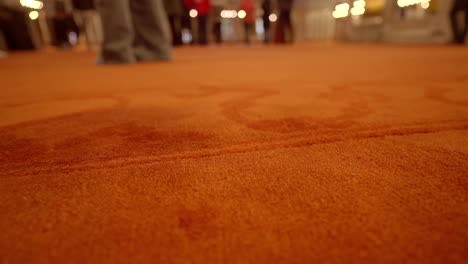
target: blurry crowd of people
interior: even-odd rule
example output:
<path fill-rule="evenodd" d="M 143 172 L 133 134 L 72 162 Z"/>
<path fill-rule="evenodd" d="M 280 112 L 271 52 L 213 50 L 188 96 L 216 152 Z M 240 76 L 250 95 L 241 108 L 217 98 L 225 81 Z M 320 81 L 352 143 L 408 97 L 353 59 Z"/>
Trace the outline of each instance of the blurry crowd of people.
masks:
<path fill-rule="evenodd" d="M 98 63 L 131 63 L 136 61 L 155 60 L 170 60 L 171 45 L 175 47 L 185 44 L 199 45 L 206 46 L 211 41 L 220 44 L 225 40 L 227 31 L 230 35 L 236 27 L 229 23 L 229 29 L 224 26 L 226 17 L 222 15 L 228 8 L 230 12 L 243 12 L 238 17 L 243 26 L 244 38 L 245 43 L 251 43 L 253 36 L 256 32 L 256 24 L 258 17 L 263 23 L 264 35 L 263 39 L 265 43 L 277 42 L 288 43 L 293 41 L 291 18 L 291 11 L 294 0 L 240 0 L 236 7 L 233 1 L 223 0 L 54 0 L 47 3 L 46 17 L 42 17 L 46 29 L 39 29 L 42 33 L 47 32 L 45 38 L 38 41 L 44 43 L 51 44 L 61 48 L 68 48 L 79 43 L 86 43 L 86 47 L 91 48 L 100 43 L 101 51 Z M 7 46 L 11 49 L 36 49 L 39 44 L 34 41 L 30 35 L 28 14 L 31 9 L 21 8 L 20 1 L 12 0 L 0 0 L 0 50 L 5 50 Z M 269 16 L 274 13 L 279 14 L 277 30 L 273 33 Z M 1 51 L 0 58 L 7 54 Z"/>
<path fill-rule="evenodd" d="M 217 43 L 223 43 L 222 24 L 222 13 L 226 8 L 226 0 L 164 0 L 164 4 L 167 12 L 172 35 L 172 45 L 177 46 L 182 44 L 182 31 L 186 31 L 192 36 L 196 36 L 191 43 L 194 44 L 207 45 L 210 39 L 208 29 L 212 28 L 213 40 Z M 251 0 L 241 0 L 237 10 L 243 12 L 242 16 L 244 27 L 245 36 L 244 41 L 250 44 L 252 35 L 255 31 L 255 25 L 257 18 L 258 10 L 261 10 L 264 32 L 264 42 L 268 44 L 271 40 L 270 26 L 271 22 L 269 17 L 275 9 L 280 13 L 279 21 L 280 27 L 277 33 L 282 36 L 286 36 L 287 31 L 289 43 L 293 41 L 293 32 L 291 20 L 291 12 L 293 4 L 293 0 L 260 0 L 260 6 L 257 6 L 257 1 Z M 192 27 L 190 13 L 191 9 L 197 11 L 191 15 L 197 20 L 197 30 L 196 34 L 191 34 Z M 285 37 L 281 37 L 278 42 L 287 42 Z"/>
<path fill-rule="evenodd" d="M 103 27 L 103 40 L 101 52 L 98 63 L 108 64 L 119 63 L 132 63 L 137 61 L 170 60 L 170 46 L 178 46 L 183 44 L 183 30 L 191 37 L 190 44 L 208 45 L 211 38 L 208 28 L 213 28 L 213 38 L 217 44 L 223 42 L 222 29 L 222 14 L 225 7 L 224 0 L 166 0 L 162 1 L 152 0 L 114 0 L 112 1 L 99 1 L 97 7 L 101 16 Z M 279 24 L 275 40 L 282 43 L 292 42 L 294 37 L 291 19 L 291 12 L 294 0 L 262 0 L 263 17 L 265 32 L 265 43 L 270 43 L 270 21 L 265 17 L 270 15 L 273 7 L 277 7 L 279 14 Z M 250 43 L 257 18 L 257 8 L 255 0 L 242 0 L 237 8 L 238 12 L 243 14 L 239 17 L 243 19 L 246 43 Z M 166 16 L 170 29 L 172 39 L 167 39 L 168 34 L 164 32 Z M 196 22 L 196 26 L 192 26 L 192 18 Z M 196 28 L 196 33 L 191 31 Z"/>
<path fill-rule="evenodd" d="M 171 56 L 171 46 L 175 47 L 185 44 L 206 46 L 211 40 L 220 45 L 226 37 L 224 23 L 226 18 L 232 18 L 233 11 L 242 23 L 245 43 L 251 43 L 259 22 L 263 24 L 262 39 L 264 43 L 292 43 L 295 37 L 291 14 L 295 0 L 239 0 L 237 6 L 233 6 L 233 1 L 222 0 L 54 0 L 53 15 L 46 18 L 52 29 L 51 43 L 59 47 L 66 48 L 83 39 L 89 48 L 101 43 L 101 52 L 97 63 L 130 63 L 149 60 L 169 60 Z M 25 10 L 11 8 L 13 2 L 19 5 L 18 0 L 0 0 L 0 58 L 6 56 L 6 47 L 13 49 L 35 49 L 28 26 Z M 453 0 L 453 7 L 450 13 L 450 19 L 453 36 L 453 43 L 464 43 L 468 32 L 468 0 Z M 464 22 L 459 19 L 459 13 L 464 13 Z M 71 3 L 71 7 L 66 8 L 65 2 Z M 226 17 L 226 12 L 232 12 Z"/>

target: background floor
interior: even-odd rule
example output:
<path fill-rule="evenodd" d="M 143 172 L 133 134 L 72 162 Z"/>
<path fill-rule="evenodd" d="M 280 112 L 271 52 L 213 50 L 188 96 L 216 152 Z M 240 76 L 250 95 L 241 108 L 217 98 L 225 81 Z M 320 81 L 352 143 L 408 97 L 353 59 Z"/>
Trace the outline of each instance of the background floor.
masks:
<path fill-rule="evenodd" d="M 13 54 L 0 65 L 0 263 L 58 262 L 245 263 L 466 263 L 468 259 L 468 55 L 466 48 L 445 46 L 303 45 L 283 47 L 193 47 L 176 50 L 174 62 L 125 66 L 94 66 L 94 53 L 45 51 L 37 53 Z"/>

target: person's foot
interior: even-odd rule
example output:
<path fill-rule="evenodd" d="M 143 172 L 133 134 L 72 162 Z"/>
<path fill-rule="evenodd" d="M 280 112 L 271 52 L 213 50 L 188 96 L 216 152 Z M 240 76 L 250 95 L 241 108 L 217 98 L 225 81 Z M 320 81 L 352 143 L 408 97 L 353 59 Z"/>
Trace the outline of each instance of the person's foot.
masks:
<path fill-rule="evenodd" d="M 172 56 L 170 55 L 157 55 L 153 56 L 149 56 L 141 57 L 137 57 L 137 62 L 161 62 L 170 61 L 172 60 Z"/>
<path fill-rule="evenodd" d="M 97 65 L 105 65 L 128 64 L 132 64 L 136 63 L 136 59 L 134 57 L 130 57 L 114 56 L 109 56 L 109 54 L 103 55 L 104 54 L 100 54 L 97 59 L 96 62 Z"/>
<path fill-rule="evenodd" d="M 134 55 L 136 59 L 137 62 L 147 62 L 166 61 L 170 61 L 172 58 L 171 50 L 169 46 L 165 48 L 158 51 L 154 51 L 143 48 L 136 48 L 134 51 Z"/>

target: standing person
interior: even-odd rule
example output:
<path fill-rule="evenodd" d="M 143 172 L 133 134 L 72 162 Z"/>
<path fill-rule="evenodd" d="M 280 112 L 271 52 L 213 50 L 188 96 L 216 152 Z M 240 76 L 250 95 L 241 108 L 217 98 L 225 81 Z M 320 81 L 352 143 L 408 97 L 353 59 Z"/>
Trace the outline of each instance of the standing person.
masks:
<path fill-rule="evenodd" d="M 451 11 L 450 14 L 451 25 L 453 34 L 453 43 L 463 44 L 465 41 L 468 30 L 468 0 L 455 0 Z M 461 29 L 458 22 L 457 15 L 460 11 L 464 13 L 464 18 L 465 20 L 464 25 Z"/>
<path fill-rule="evenodd" d="M 85 35 L 87 46 L 89 50 L 93 44 L 97 44 L 99 39 L 99 34 L 97 28 L 98 28 L 97 23 L 98 18 L 96 12 L 94 2 L 93 0 L 73 0 L 74 14 L 75 20 L 78 25 L 79 31 Z"/>
<path fill-rule="evenodd" d="M 183 5 L 181 1 L 179 0 L 164 0 L 164 4 L 168 17 L 169 23 L 171 30 L 172 40 L 172 44 L 173 46 L 177 46 L 182 45 L 182 19 Z"/>
<path fill-rule="evenodd" d="M 254 0 L 243 0 L 242 5 L 241 3 L 240 9 L 245 11 L 246 15 L 244 19 L 245 37 L 245 42 L 249 45 L 251 41 L 250 39 L 255 23 L 255 5 L 253 1 Z"/>
<path fill-rule="evenodd" d="M 170 42 L 165 33 L 165 14 L 163 2 L 159 0 L 98 0 L 98 11 L 100 11 L 103 28 L 103 41 L 100 55 L 98 59 L 98 63 L 103 64 L 120 64 L 133 63 L 137 61 L 151 61 L 170 60 L 171 56 L 170 46 Z"/>
<path fill-rule="evenodd" d="M 225 0 L 212 0 L 213 10 L 213 33 L 215 40 L 216 44 L 221 44 L 222 42 L 222 22 L 221 13 L 224 9 L 225 4 Z"/>
<path fill-rule="evenodd" d="M 267 44 L 270 42 L 271 35 L 270 28 L 271 24 L 269 16 L 270 16 L 272 8 L 271 7 L 271 0 L 263 0 L 262 5 L 263 13 L 262 17 L 264 29 L 264 43 Z"/>
<path fill-rule="evenodd" d="M 278 0 L 278 4 L 280 12 L 279 21 L 280 31 L 282 36 L 281 40 L 282 44 L 287 42 L 292 43 L 294 40 L 294 30 L 292 24 L 291 17 L 291 13 L 293 5 L 293 0 Z"/>
<path fill-rule="evenodd" d="M 197 11 L 198 31 L 198 37 L 197 35 L 198 44 L 203 45 L 208 45 L 208 36 L 207 32 L 208 28 L 208 16 L 212 9 L 211 2 L 210 0 L 184 0 L 185 4 L 189 7 L 194 9 Z"/>

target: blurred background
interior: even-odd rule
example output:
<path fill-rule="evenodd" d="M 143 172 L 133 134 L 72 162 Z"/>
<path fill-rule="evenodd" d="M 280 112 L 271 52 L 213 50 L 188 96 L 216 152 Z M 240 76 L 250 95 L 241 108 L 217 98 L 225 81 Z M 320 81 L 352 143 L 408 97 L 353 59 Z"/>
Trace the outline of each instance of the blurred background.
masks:
<path fill-rule="evenodd" d="M 292 13 L 295 36 L 294 42 L 311 41 L 370 42 L 393 43 L 434 43 L 441 44 L 449 42 L 452 38 L 449 15 L 454 0 L 296 0 Z M 1 31 L 0 36 L 0 50 L 35 50 L 54 46 L 59 48 L 92 49 L 98 46 L 102 39 L 99 15 L 96 11 L 93 0 L 0 0 Z M 245 14 L 240 10 L 241 0 L 217 0 L 217 4 L 222 5 L 223 9 L 216 9 L 211 13 L 209 27 L 213 27 L 214 21 L 220 21 L 222 39 L 224 43 L 242 42 L 244 33 L 243 21 Z M 260 0 L 256 4 L 256 22 L 254 28 L 253 42 L 260 42 L 265 38 L 264 11 Z M 189 44 L 196 36 L 196 30 L 181 29 L 182 43 Z M 197 27 L 196 12 L 192 10 L 184 10 L 183 16 L 192 21 L 189 25 L 192 29 Z M 278 10 L 273 8 L 268 15 L 273 34 L 278 20 Z M 210 33 L 210 41 L 215 37 Z M 169 28 L 166 34 L 171 34 Z M 463 20 L 462 14 L 458 19 Z"/>

